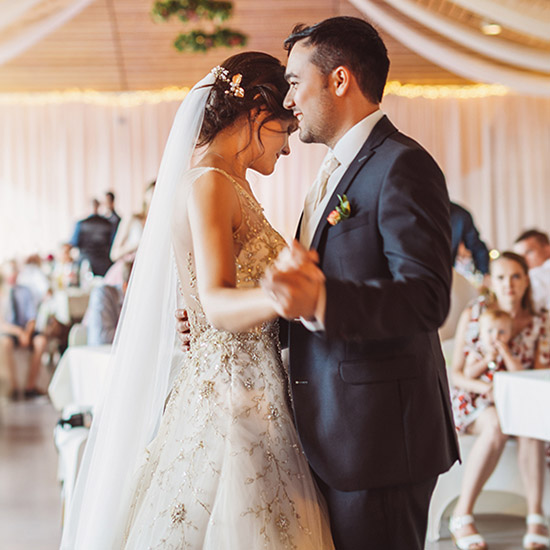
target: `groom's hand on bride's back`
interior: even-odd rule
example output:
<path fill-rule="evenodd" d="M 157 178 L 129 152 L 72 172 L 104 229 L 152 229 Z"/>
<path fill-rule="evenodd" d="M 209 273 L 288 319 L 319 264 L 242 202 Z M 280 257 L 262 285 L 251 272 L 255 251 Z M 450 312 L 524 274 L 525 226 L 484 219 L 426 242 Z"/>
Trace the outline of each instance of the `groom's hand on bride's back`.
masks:
<path fill-rule="evenodd" d="M 177 334 L 181 344 L 181 348 L 185 351 L 189 351 L 190 347 L 190 325 L 188 320 L 188 316 L 186 310 L 182 309 L 178 309 L 175 313 L 176 321 L 176 328 Z"/>

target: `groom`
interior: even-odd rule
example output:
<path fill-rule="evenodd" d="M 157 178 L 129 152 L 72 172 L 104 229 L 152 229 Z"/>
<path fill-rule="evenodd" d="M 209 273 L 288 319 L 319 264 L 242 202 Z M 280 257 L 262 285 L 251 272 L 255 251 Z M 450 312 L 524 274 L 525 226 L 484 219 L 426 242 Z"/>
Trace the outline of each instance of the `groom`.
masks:
<path fill-rule="evenodd" d="M 298 231 L 299 244 L 269 272 L 264 286 L 278 302 L 279 313 L 287 319 L 302 318 L 289 324 L 290 380 L 297 427 L 304 449 L 327 502 L 336 550 L 423 550 L 429 503 L 438 475 L 450 468 L 459 456 L 449 399 L 448 384 L 437 331 L 448 313 L 451 276 L 449 202 L 444 177 L 434 160 L 419 144 L 399 132 L 379 109 L 389 66 L 386 48 L 376 30 L 362 19 L 337 16 L 310 27 L 297 27 L 284 43 L 288 53 L 287 78 L 290 88 L 284 103 L 299 119 L 301 141 L 326 144 L 330 150 L 317 179 L 309 193 Z"/>

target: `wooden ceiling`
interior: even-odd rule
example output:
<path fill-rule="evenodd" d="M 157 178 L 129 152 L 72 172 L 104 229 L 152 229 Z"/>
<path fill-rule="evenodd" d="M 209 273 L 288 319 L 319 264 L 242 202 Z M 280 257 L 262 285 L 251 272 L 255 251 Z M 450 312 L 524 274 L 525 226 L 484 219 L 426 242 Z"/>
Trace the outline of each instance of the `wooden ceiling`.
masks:
<path fill-rule="evenodd" d="M 150 90 L 173 86 L 189 86 L 198 80 L 210 69 L 236 50 L 219 49 L 205 54 L 184 54 L 176 51 L 172 44 L 183 25 L 178 21 L 154 22 L 150 15 L 153 0 L 94 0 L 80 14 L 20 55 L 0 67 L 0 92 L 20 92 L 74 89 L 92 89 L 100 91 Z M 336 15 L 363 15 L 346 0 L 234 0 L 234 15 L 228 25 L 249 35 L 248 49 L 265 51 L 284 59 L 282 42 L 296 23 L 312 23 Z M 433 84 L 463 84 L 467 81 L 422 58 L 406 48 L 388 34 L 381 32 L 388 48 L 391 61 L 390 79 L 408 83 Z M 415 0 L 420 4 L 470 27 L 479 28 L 480 18 L 458 7 L 448 0 Z M 505 30 L 501 38 L 550 52 L 550 42 L 539 41 Z"/>

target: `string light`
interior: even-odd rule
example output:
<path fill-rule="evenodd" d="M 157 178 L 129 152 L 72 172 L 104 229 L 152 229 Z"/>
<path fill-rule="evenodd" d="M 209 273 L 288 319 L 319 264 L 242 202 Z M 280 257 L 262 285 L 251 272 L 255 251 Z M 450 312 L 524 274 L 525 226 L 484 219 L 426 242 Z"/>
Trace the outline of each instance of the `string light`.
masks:
<path fill-rule="evenodd" d="M 132 107 L 144 104 L 154 104 L 172 101 L 182 101 L 191 88 L 168 87 L 160 90 L 121 92 L 103 92 L 92 90 L 85 90 L 73 89 L 61 91 L 43 92 L 8 93 L 0 94 L 0 104 L 12 104 L 25 105 L 79 103 L 107 106 Z"/>
<path fill-rule="evenodd" d="M 24 105 L 81 103 L 108 106 L 132 107 L 144 104 L 153 104 L 172 101 L 182 101 L 191 88 L 169 87 L 159 90 L 120 92 L 103 92 L 92 90 L 71 89 L 62 91 L 9 93 L 0 93 L 0 104 Z M 504 86 L 495 84 L 451 85 L 427 85 L 403 84 L 398 81 L 391 81 L 386 84 L 385 94 L 408 98 L 419 98 L 433 99 L 450 98 L 467 99 L 506 95 L 510 90 Z"/>
<path fill-rule="evenodd" d="M 402 84 L 398 81 L 391 81 L 386 84 L 385 94 L 389 94 L 409 98 L 415 98 L 422 97 L 428 99 L 454 98 L 461 99 L 466 99 L 505 95 L 510 92 L 507 87 L 497 84 L 450 85 L 426 85 Z"/>

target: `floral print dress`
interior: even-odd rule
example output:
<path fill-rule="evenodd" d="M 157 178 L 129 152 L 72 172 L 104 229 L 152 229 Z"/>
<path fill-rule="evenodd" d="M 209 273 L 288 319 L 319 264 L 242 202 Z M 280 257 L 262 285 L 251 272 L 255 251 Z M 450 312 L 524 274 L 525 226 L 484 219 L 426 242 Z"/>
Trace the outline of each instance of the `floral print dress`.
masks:
<path fill-rule="evenodd" d="M 538 349 L 541 364 L 546 367 L 550 367 L 550 340 L 548 332 L 547 317 L 545 313 L 534 314 L 530 323 L 510 340 L 509 346 L 513 355 L 519 359 L 524 369 L 533 369 L 535 362 L 535 354 Z M 458 431 L 463 434 L 469 425 L 489 406 L 493 405 L 493 401 L 484 394 L 480 394 L 453 387 L 451 397 L 455 424 Z M 480 339 L 479 317 L 488 306 L 486 297 L 480 297 L 472 304 L 470 318 L 466 331 L 464 351 L 466 359 L 471 353 L 480 358 L 483 357 Z M 480 375 L 479 379 L 488 382 L 492 382 L 494 371 L 499 370 L 507 370 L 502 359 L 497 362 L 497 367 L 492 371 L 488 369 Z"/>

